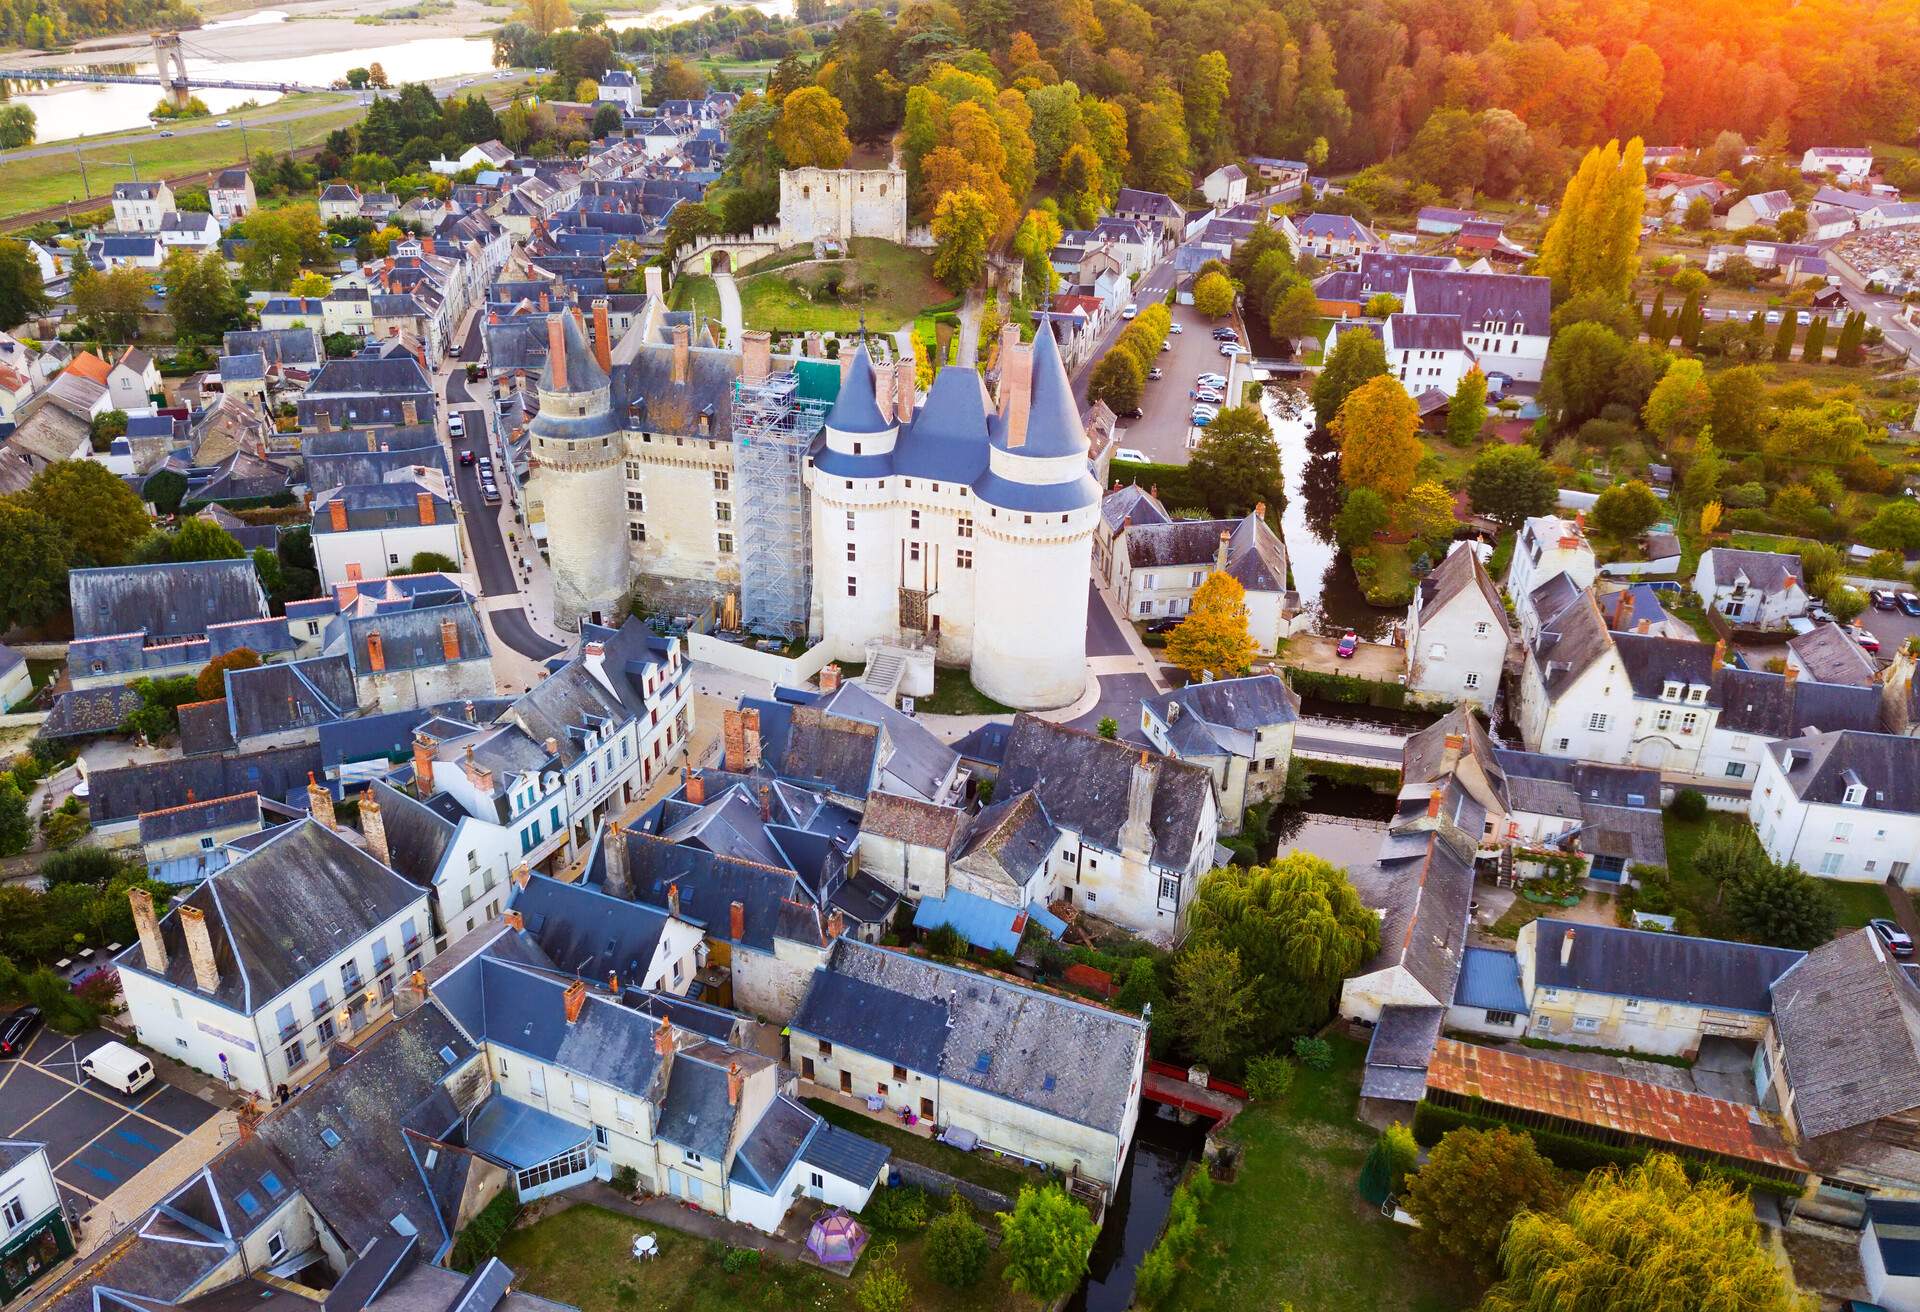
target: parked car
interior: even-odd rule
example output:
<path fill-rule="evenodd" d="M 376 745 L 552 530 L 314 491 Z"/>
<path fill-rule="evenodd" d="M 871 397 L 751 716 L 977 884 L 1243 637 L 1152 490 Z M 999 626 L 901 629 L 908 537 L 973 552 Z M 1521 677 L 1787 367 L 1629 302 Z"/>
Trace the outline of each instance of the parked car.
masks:
<path fill-rule="evenodd" d="M 1138 315 L 1138 308 L 1137 304 L 1131 302 L 1123 309 L 1121 317 L 1125 320 L 1132 320 Z"/>
<path fill-rule="evenodd" d="M 0 1060 L 12 1060 L 21 1056 L 42 1022 L 42 1014 L 39 1008 L 31 1005 L 21 1007 L 8 1014 L 0 1024 Z"/>
<path fill-rule="evenodd" d="M 1118 417 L 1128 419 L 1138 419 L 1143 417 L 1143 411 L 1140 407 L 1136 406 L 1128 410 L 1122 412 Z"/>
<path fill-rule="evenodd" d="M 170 129 L 164 129 L 158 135 L 162 138 L 172 138 L 176 133 Z"/>
<path fill-rule="evenodd" d="M 1147 376 L 1148 380 L 1158 380 L 1164 377 L 1164 372 L 1161 368 L 1156 366 L 1149 370 Z"/>
<path fill-rule="evenodd" d="M 1223 342 L 1218 350 L 1222 356 L 1230 358 L 1248 353 L 1247 349 L 1236 342 Z"/>
<path fill-rule="evenodd" d="M 1778 324 L 1782 318 L 1782 312 L 1777 310 L 1770 310 L 1765 313 L 1764 321 L 1768 324 Z"/>
<path fill-rule="evenodd" d="M 1913 954 L 1913 944 L 1910 936 L 1893 921 L 1885 918 L 1876 918 L 1869 921 L 1870 928 L 1884 942 L 1896 957 L 1907 957 Z"/>
<path fill-rule="evenodd" d="M 1886 590 L 1876 588 L 1869 591 L 1869 598 L 1872 605 L 1875 609 L 1890 611 L 1897 608 L 1897 604 L 1892 593 Z"/>
<path fill-rule="evenodd" d="M 1150 463 L 1149 458 L 1142 452 L 1134 448 L 1120 447 L 1115 450 L 1115 458 L 1119 460 L 1134 463 Z"/>
<path fill-rule="evenodd" d="M 1183 325 L 1177 322 L 1174 322 L 1169 325 L 1169 333 L 1177 335 L 1183 333 Z"/>
<path fill-rule="evenodd" d="M 448 419 L 448 432 L 453 438 L 458 438 L 464 435 L 464 417 L 458 412 L 453 412 Z"/>
<path fill-rule="evenodd" d="M 1217 417 L 1217 413 L 1197 409 L 1190 417 L 1190 422 L 1193 427 L 1200 428 L 1207 427 Z"/>
<path fill-rule="evenodd" d="M 1358 641 L 1356 632 L 1349 630 L 1339 639 L 1336 650 L 1337 656 L 1342 659 L 1350 659 L 1356 654 Z"/>
<path fill-rule="evenodd" d="M 1163 340 L 1160 346 L 1160 351 L 1163 353 L 1171 352 L 1172 348 L 1172 344 L 1170 340 Z"/>
<path fill-rule="evenodd" d="M 1223 401 L 1222 395 L 1211 388 L 1196 388 L 1191 394 L 1191 399 L 1202 402 L 1217 405 Z"/>
<path fill-rule="evenodd" d="M 456 341 L 449 345 L 448 350 L 448 355 L 453 358 L 457 358 L 461 355 L 462 349 L 462 344 Z"/>
<path fill-rule="evenodd" d="M 1850 634 L 1854 641 L 1865 651 L 1871 653 L 1878 653 L 1881 645 L 1877 637 L 1871 631 L 1855 624 L 1850 630 Z"/>
<path fill-rule="evenodd" d="M 1901 591 L 1896 598 L 1899 609 L 1910 617 L 1920 617 L 1920 597 L 1910 591 Z"/>
<path fill-rule="evenodd" d="M 1226 376 L 1213 372 L 1203 372 L 1196 378 L 1196 386 L 1201 387 L 1220 388 L 1225 386 L 1227 382 Z"/>
<path fill-rule="evenodd" d="M 1147 632 L 1151 634 L 1167 634 L 1179 627 L 1184 620 L 1184 616 L 1168 616 L 1150 622 L 1147 626 Z"/>

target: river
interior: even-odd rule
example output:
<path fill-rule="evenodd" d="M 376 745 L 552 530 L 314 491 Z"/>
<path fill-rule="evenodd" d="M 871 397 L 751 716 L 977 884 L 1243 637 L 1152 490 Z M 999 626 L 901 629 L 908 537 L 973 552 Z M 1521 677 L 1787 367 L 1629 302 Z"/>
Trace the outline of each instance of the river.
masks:
<path fill-rule="evenodd" d="M 1169 1213 L 1172 1194 L 1192 1163 L 1200 1158 L 1209 1123 L 1182 1125 L 1158 1104 L 1143 1099 L 1130 1155 L 1090 1257 L 1088 1278 L 1066 1303 L 1063 1312 L 1125 1312 L 1131 1303 L 1136 1269 L 1143 1256 L 1156 1243 Z"/>

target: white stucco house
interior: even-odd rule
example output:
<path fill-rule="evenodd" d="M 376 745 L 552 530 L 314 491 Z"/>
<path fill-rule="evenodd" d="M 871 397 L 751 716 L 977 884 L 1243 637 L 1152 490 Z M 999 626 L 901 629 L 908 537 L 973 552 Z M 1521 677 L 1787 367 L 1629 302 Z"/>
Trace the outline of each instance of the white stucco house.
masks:
<path fill-rule="evenodd" d="M 1406 617 L 1407 687 L 1424 698 L 1452 702 L 1472 700 L 1490 704 L 1497 695 L 1506 655 L 1513 635 L 1505 607 L 1473 544 L 1462 541 L 1420 582 Z"/>
<path fill-rule="evenodd" d="M 1584 532 L 1584 516 L 1543 515 L 1527 519 L 1515 544 L 1505 584 L 1524 640 L 1530 641 L 1537 632 L 1539 615 L 1532 599 L 1537 589 L 1559 575 L 1567 575 L 1574 593 L 1591 587 L 1597 574 L 1596 556 Z"/>
<path fill-rule="evenodd" d="M 1800 165 L 1801 172 L 1810 174 L 1819 173 L 1831 173 L 1847 179 L 1864 179 L 1872 172 L 1873 152 L 1865 147 L 1813 146 L 1804 152 Z"/>
<path fill-rule="evenodd" d="M 115 231 L 122 234 L 158 234 L 165 216 L 176 209 L 174 194 L 166 181 L 146 182 L 132 181 L 115 183 L 112 204 Z"/>
<path fill-rule="evenodd" d="M 383 483 L 341 485 L 315 498 L 309 527 L 321 581 L 327 586 L 381 579 L 391 574 L 411 574 L 411 562 L 418 553 L 436 553 L 452 561 L 456 570 L 464 565 L 460 531 L 446 475 L 438 469 L 416 466 Z"/>
<path fill-rule="evenodd" d="M 1777 628 L 1806 613 L 1809 599 L 1801 578 L 1799 558 L 1788 554 L 1717 547 L 1702 552 L 1693 581 L 1693 589 L 1704 605 L 1723 614 L 1732 624 L 1747 628 Z"/>
<path fill-rule="evenodd" d="M 1414 316 L 1452 316 L 1458 319 L 1465 349 L 1471 351 L 1491 381 L 1540 382 L 1551 332 L 1551 292 L 1549 280 L 1539 276 L 1488 272 L 1415 269 L 1410 272 L 1402 311 Z"/>
<path fill-rule="evenodd" d="M 1227 163 L 1216 168 L 1203 179 L 1201 186 L 1202 195 L 1217 209 L 1223 210 L 1235 206 L 1245 200 L 1247 192 L 1247 176 L 1239 164 Z"/>
<path fill-rule="evenodd" d="M 1269 674 L 1241 678 L 1196 682 L 1162 696 L 1141 699 L 1140 730 L 1156 750 L 1169 757 L 1202 766 L 1213 776 L 1223 833 L 1239 832 L 1247 806 L 1284 794 L 1298 719 L 1299 700 L 1279 675 Z"/>
<path fill-rule="evenodd" d="M 7 1302 L 31 1289 L 74 1251 L 75 1245 L 44 1142 L 20 1139 L 0 1139 L 0 1255 L 0 1303 Z"/>
<path fill-rule="evenodd" d="M 1916 882 L 1912 868 L 1920 856 L 1920 738 L 1840 729 L 1773 742 L 1763 756 L 1747 811 L 1767 852 L 1777 861 L 1790 862 L 1821 877 L 1875 883 L 1891 879 L 1909 888 Z"/>

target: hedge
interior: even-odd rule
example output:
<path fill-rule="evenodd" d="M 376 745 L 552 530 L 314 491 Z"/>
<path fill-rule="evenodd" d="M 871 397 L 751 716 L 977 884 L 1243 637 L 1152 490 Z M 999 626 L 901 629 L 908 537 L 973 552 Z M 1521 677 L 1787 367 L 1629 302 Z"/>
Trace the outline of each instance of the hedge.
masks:
<path fill-rule="evenodd" d="M 1157 497 L 1169 511 L 1194 510 L 1210 513 L 1206 497 L 1194 484 L 1189 467 L 1181 465 L 1130 462 L 1114 459 L 1109 466 L 1109 480 L 1123 484 L 1135 483 L 1143 488 L 1156 490 Z"/>
<path fill-rule="evenodd" d="M 449 1255 L 448 1264 L 456 1270 L 470 1272 L 492 1257 L 517 1220 L 521 1207 L 513 1187 L 509 1184 L 501 1189 L 495 1196 L 459 1233 Z"/>
<path fill-rule="evenodd" d="M 1296 693 L 1338 703 L 1370 706 L 1385 709 L 1404 709 L 1407 705 L 1408 690 L 1402 684 L 1361 678 L 1351 675 L 1290 667 L 1286 671 L 1288 681 Z M 1433 712 L 1437 719 L 1453 709 L 1452 703 L 1421 702 L 1416 709 Z"/>
<path fill-rule="evenodd" d="M 1463 1128 L 1516 1130 L 1530 1134 L 1542 1156 L 1564 1169 L 1586 1171 L 1611 1165 L 1632 1166 L 1663 1146 L 1657 1145 L 1636 1148 L 1616 1145 L 1514 1121 L 1494 1115 L 1440 1106 L 1424 1099 L 1415 1107 L 1413 1130 L 1417 1142 L 1429 1148 L 1452 1129 Z M 1718 1162 L 1707 1162 L 1676 1151 L 1691 1179 L 1710 1173 L 1755 1191 L 1787 1198 L 1800 1197 L 1804 1187 Z"/>
<path fill-rule="evenodd" d="M 183 502 L 179 508 L 179 514 L 190 515 L 212 504 L 217 504 L 231 511 L 292 506 L 296 502 L 292 492 L 282 492 L 262 497 L 198 499 Z"/>
<path fill-rule="evenodd" d="M 1337 784 L 1363 787 L 1388 796 L 1396 796 L 1401 785 L 1401 772 L 1398 768 L 1365 766 L 1344 762 L 1332 762 L 1297 756 L 1293 762 L 1307 775 Z"/>

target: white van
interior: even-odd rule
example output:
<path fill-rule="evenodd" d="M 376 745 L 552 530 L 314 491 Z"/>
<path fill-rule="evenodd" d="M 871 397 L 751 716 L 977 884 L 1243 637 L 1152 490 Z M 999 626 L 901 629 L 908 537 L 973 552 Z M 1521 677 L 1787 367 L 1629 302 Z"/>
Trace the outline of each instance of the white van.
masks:
<path fill-rule="evenodd" d="M 109 1041 L 82 1060 L 79 1067 L 84 1075 L 100 1081 L 121 1092 L 129 1094 L 137 1091 L 153 1081 L 154 1073 L 151 1063 L 142 1053 L 117 1042 Z"/>

